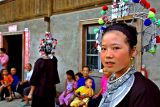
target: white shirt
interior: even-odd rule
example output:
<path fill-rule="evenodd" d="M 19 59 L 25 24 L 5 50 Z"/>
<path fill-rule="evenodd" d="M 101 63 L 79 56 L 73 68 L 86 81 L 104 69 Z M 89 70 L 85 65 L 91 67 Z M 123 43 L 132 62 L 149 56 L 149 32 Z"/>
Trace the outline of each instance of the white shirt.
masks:
<path fill-rule="evenodd" d="M 26 80 L 29 81 L 30 81 L 33 71 L 32 69 L 29 73 L 29 70 L 27 73 Z"/>

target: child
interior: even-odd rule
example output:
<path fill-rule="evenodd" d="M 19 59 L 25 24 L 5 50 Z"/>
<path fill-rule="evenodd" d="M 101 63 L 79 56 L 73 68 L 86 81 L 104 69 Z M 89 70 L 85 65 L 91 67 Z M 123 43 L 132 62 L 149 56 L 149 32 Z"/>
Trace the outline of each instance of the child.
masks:
<path fill-rule="evenodd" d="M 74 94 L 75 78 L 74 73 L 72 70 L 70 70 L 66 72 L 67 78 L 65 82 L 65 89 L 63 93 L 59 96 L 59 100 L 60 106 L 68 106 L 70 102 L 69 101 L 70 97 Z"/>
<path fill-rule="evenodd" d="M 98 107 L 99 104 L 101 100 L 103 95 L 107 90 L 108 78 L 110 77 L 111 73 L 109 72 L 104 72 L 105 69 L 103 69 L 103 75 L 101 79 L 101 83 L 100 86 L 101 84 L 100 88 L 101 88 L 97 94 L 95 95 L 89 100 L 88 107 L 94 107 L 92 106 L 97 107 Z"/>
<path fill-rule="evenodd" d="M 80 84 L 81 81 L 80 80 L 83 76 L 83 74 L 79 72 L 75 74 L 76 83 L 77 84 L 75 85 Z M 77 89 L 77 86 L 76 87 Z"/>
<path fill-rule="evenodd" d="M 82 73 L 79 72 L 75 74 L 76 83 L 75 84 L 75 89 L 77 89 L 77 84 L 81 83 L 80 82 L 80 78 L 84 77 L 83 76 Z M 74 101 L 73 100 L 76 96 L 74 94 L 70 97 L 69 102 L 70 102 Z"/>
<path fill-rule="evenodd" d="M 19 78 L 17 74 L 16 75 L 16 71 L 17 73 L 16 68 L 12 67 L 14 68 L 11 68 L 11 72 L 10 70 L 13 80 L 13 82 L 11 86 L 12 87 L 12 91 L 15 92 L 16 90 L 16 88 L 19 82 Z"/>
<path fill-rule="evenodd" d="M 88 78 L 85 79 L 85 86 L 82 86 L 75 91 L 75 95 L 78 96 L 71 102 L 70 106 L 73 107 L 81 107 L 79 106 L 87 107 L 88 101 L 89 101 L 89 97 L 92 97 L 94 93 L 92 87 L 92 79 L 88 77 Z"/>
<path fill-rule="evenodd" d="M 8 96 L 7 101 L 11 101 L 12 99 L 12 94 L 11 85 L 13 81 L 13 79 L 11 75 L 9 75 L 9 73 L 7 69 L 3 69 L 2 72 L 2 76 L 3 80 L 2 78 L 1 83 L 2 84 L 0 88 L 0 94 L 3 90 L 4 89 L 6 88 L 9 92 L 9 98 Z"/>

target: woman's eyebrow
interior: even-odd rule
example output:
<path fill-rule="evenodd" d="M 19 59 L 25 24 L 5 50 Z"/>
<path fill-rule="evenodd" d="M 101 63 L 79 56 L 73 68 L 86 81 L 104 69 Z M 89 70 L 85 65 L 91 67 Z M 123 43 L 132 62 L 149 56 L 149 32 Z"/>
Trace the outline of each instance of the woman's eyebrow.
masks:
<path fill-rule="evenodd" d="M 111 43 L 113 44 L 109 44 L 112 45 L 122 45 L 119 43 Z M 104 44 L 102 44 L 102 46 L 107 46 Z"/>

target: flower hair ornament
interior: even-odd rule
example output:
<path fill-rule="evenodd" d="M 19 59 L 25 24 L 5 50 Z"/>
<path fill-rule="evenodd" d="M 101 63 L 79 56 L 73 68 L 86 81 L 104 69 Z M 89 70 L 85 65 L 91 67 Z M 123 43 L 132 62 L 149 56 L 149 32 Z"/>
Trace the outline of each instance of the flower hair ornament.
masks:
<path fill-rule="evenodd" d="M 54 50 L 56 49 L 56 46 L 58 42 L 57 39 L 53 38 L 50 32 L 46 32 L 45 34 L 45 38 L 41 39 L 40 43 L 39 52 L 42 54 L 40 55 L 48 54 L 46 55 L 53 54 L 54 54 Z"/>
<path fill-rule="evenodd" d="M 103 16 L 100 18 L 99 18 L 98 22 L 100 25 L 100 27 L 94 29 L 94 33 L 96 34 L 96 41 L 95 46 L 100 53 L 101 49 L 101 42 L 102 36 L 106 29 L 109 24 L 115 23 L 119 21 L 124 21 L 126 24 L 126 22 L 124 19 L 125 16 L 131 16 L 131 20 L 128 24 L 134 25 L 132 24 L 138 19 L 142 20 L 143 23 L 141 27 L 141 32 L 137 32 L 142 36 L 143 36 L 143 41 L 144 39 L 146 44 L 143 44 L 142 47 L 142 53 L 145 51 L 151 53 L 151 54 L 155 54 L 156 53 L 157 43 L 160 43 L 160 19 L 157 18 L 160 16 L 160 15 L 157 14 L 157 10 L 153 7 L 151 5 L 147 0 L 112 0 L 114 1 L 112 6 L 110 7 L 111 9 L 106 5 L 103 6 L 101 12 L 100 10 L 100 14 Z"/>

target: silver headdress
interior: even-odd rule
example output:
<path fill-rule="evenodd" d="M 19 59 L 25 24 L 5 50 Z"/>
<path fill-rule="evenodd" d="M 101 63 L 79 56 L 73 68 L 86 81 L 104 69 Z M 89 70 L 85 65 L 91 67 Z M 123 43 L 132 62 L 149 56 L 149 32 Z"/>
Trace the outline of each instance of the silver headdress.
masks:
<path fill-rule="evenodd" d="M 107 26 L 110 24 L 115 23 L 119 21 L 124 21 L 125 23 L 127 22 L 123 19 L 128 16 L 132 17 L 131 18 L 131 21 L 128 23 L 126 24 L 130 24 L 133 25 L 134 21 L 138 19 L 142 20 L 143 23 L 141 27 L 141 32 L 137 32 L 142 36 L 143 36 L 143 41 L 144 39 L 146 44 L 142 45 L 142 51 L 144 51 L 148 52 L 152 54 L 155 54 L 156 52 L 157 43 L 160 43 L 160 36 L 158 36 L 160 29 L 160 19 L 158 19 L 158 15 L 156 10 L 153 6 L 152 8 L 151 5 L 148 1 L 144 0 L 114 0 L 113 4 L 111 7 L 111 9 L 106 5 L 103 6 L 101 12 L 100 12 L 102 16 L 98 21 L 101 26 L 99 27 L 101 28 L 96 28 L 95 27 L 94 32 L 96 35 L 96 45 L 95 45 L 98 50 L 101 51 L 101 42 L 102 36 L 105 31 Z"/>

